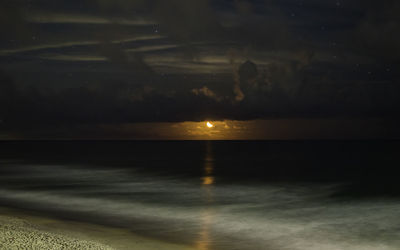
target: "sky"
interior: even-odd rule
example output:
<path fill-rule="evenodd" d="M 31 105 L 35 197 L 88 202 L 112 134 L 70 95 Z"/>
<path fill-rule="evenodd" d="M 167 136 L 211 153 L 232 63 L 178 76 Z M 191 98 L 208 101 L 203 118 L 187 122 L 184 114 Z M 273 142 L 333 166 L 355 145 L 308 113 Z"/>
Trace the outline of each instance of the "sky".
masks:
<path fill-rule="evenodd" d="M 3 0 L 0 6 L 0 139 L 225 139 L 369 139 L 373 138 L 399 139 L 400 88 L 399 84 L 400 32 L 400 1 L 319 0 L 56 0 Z M 205 121 L 210 121 L 216 126 L 208 128 Z"/>

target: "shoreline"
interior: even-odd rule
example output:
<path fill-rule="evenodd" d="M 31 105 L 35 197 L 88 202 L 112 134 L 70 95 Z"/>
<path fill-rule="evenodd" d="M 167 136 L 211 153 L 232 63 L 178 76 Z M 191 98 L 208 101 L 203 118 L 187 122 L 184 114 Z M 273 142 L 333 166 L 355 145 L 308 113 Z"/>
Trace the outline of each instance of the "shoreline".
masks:
<path fill-rule="evenodd" d="M 43 215 L 33 212 L 5 207 L 0 207 L 0 248 L 9 249 L 18 249 L 22 247 L 27 247 L 37 249 L 58 249 L 62 248 L 111 250 L 112 249 L 129 249 L 152 250 L 160 249 L 173 250 L 186 250 L 195 249 L 194 247 L 162 241 L 137 235 L 126 229 L 106 226 L 89 223 L 66 220 Z"/>

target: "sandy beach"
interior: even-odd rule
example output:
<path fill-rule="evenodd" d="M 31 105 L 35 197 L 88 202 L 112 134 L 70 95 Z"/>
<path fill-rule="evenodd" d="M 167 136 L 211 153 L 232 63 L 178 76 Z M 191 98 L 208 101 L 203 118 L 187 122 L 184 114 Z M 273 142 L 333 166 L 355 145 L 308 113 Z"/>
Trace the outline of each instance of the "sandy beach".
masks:
<path fill-rule="evenodd" d="M 100 250 L 123 249 L 139 249 L 143 250 L 162 249 L 173 249 L 182 250 L 195 249 L 188 246 L 184 246 L 143 237 L 134 234 L 124 229 L 112 228 L 93 224 L 62 220 L 33 215 L 16 210 L 5 208 L 0 208 L 0 249 L 93 249 Z"/>

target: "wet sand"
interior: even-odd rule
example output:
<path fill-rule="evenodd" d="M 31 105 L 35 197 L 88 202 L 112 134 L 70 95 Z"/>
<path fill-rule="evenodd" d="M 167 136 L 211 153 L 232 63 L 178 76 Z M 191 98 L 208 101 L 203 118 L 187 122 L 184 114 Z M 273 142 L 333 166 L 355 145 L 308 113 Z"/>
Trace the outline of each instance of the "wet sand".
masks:
<path fill-rule="evenodd" d="M 170 249 L 182 250 L 195 249 L 191 247 L 175 244 L 138 236 L 127 230 L 102 226 L 93 224 L 62 220 L 40 216 L 36 214 L 30 214 L 23 211 L 5 208 L 0 208 L 0 249 L 96 249 L 100 250 L 121 249 L 139 249 L 143 250 L 164 249 L 168 250 Z"/>

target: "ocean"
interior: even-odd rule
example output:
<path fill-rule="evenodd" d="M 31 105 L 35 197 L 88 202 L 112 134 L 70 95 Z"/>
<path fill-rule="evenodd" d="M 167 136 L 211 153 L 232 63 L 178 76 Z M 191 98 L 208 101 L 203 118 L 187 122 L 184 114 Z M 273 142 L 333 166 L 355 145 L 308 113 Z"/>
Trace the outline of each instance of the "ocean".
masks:
<path fill-rule="evenodd" d="M 0 206 L 21 209 L 65 219 L 128 229 L 139 235 L 187 245 L 202 250 L 220 249 L 311 250 L 336 249 L 341 250 L 400 249 L 400 185 L 398 179 L 400 171 L 400 141 L 364 141 L 6 141 L 0 142 Z"/>

